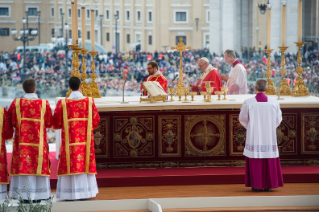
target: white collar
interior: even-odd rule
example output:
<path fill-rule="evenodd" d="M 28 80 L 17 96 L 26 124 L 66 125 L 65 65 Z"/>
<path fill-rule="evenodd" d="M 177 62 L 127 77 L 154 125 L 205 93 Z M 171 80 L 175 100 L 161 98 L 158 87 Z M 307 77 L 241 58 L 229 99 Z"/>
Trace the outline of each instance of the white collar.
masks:
<path fill-rule="evenodd" d="M 72 92 L 68 98 L 71 99 L 80 99 L 84 98 L 83 94 L 81 92 L 77 91 L 72 91 Z"/>
<path fill-rule="evenodd" d="M 29 99 L 38 99 L 38 96 L 34 93 L 26 93 L 24 96 L 24 98 Z"/>
<path fill-rule="evenodd" d="M 158 70 L 155 74 L 151 75 L 152 76 L 156 76 L 161 74 L 162 73 Z"/>

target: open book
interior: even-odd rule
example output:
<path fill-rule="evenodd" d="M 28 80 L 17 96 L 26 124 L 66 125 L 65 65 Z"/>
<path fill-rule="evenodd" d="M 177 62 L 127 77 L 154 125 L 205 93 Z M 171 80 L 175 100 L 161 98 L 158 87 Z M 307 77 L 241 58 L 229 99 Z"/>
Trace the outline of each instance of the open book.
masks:
<path fill-rule="evenodd" d="M 153 97 L 160 96 L 165 95 L 163 96 L 167 96 L 167 94 L 162 87 L 157 81 L 146 81 L 148 82 L 143 82 L 142 84 L 144 89 Z"/>

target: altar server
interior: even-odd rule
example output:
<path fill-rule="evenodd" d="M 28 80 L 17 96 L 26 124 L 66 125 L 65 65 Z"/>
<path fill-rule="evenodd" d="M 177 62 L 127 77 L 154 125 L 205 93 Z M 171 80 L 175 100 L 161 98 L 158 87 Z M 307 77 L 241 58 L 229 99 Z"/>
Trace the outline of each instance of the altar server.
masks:
<path fill-rule="evenodd" d="M 228 94 L 247 94 L 247 75 L 246 71 L 244 67 L 236 57 L 235 52 L 232 50 L 226 50 L 224 54 L 224 61 L 232 66 L 229 75 L 222 75 L 220 76 L 222 80 L 226 82 L 226 86 L 228 87 Z"/>
<path fill-rule="evenodd" d="M 7 112 L 5 108 L 1 107 L 0 108 L 0 200 L 2 200 L 6 198 L 7 194 L 7 184 L 9 184 L 7 166 L 7 154 L 6 149 L 5 140 L 10 139 L 12 138 L 13 134 L 13 128 Z"/>
<path fill-rule="evenodd" d="M 167 88 L 167 81 L 166 79 L 161 73 L 158 69 L 158 64 L 155 62 L 149 62 L 147 65 L 147 70 L 149 74 L 149 76 L 143 81 L 155 81 L 159 82 L 159 83 L 162 87 L 165 92 L 166 92 Z M 143 89 L 141 85 L 141 90 Z M 143 94 L 146 95 L 146 93 Z"/>
<path fill-rule="evenodd" d="M 43 199 L 47 199 L 51 197 L 50 178 L 51 172 L 50 168 L 49 151 L 49 147 L 47 141 L 47 135 L 46 128 L 52 128 L 52 113 L 49 102 L 46 100 L 39 99 L 35 92 L 36 92 L 36 87 L 34 79 L 26 79 L 22 85 L 23 89 L 26 93 L 23 98 L 14 99 L 8 111 L 11 122 L 15 130 L 15 136 L 13 144 L 13 151 L 11 157 L 11 161 L 10 174 L 11 178 L 9 196 L 14 198 L 18 198 L 17 191 L 21 194 L 24 200 L 28 202 L 28 192 L 32 201 Z"/>
<path fill-rule="evenodd" d="M 205 57 L 204 57 L 200 59 L 198 63 L 198 66 L 203 73 L 198 81 L 196 85 L 190 85 L 191 88 L 192 86 L 192 90 L 193 92 L 206 91 L 205 82 L 207 81 L 211 81 L 211 87 L 215 87 L 212 93 L 213 95 L 215 91 L 221 91 L 222 84 L 221 79 L 218 73 L 216 68 L 209 64 L 209 60 Z"/>
<path fill-rule="evenodd" d="M 266 96 L 265 92 L 267 88 L 267 81 L 263 79 L 259 79 L 256 83 L 255 90 L 257 93 L 255 97 L 245 100 L 241 109 L 239 117 L 239 120 L 243 127 L 247 128 L 246 137 L 246 141 L 243 155 L 246 156 L 245 179 L 245 187 L 251 187 L 255 191 L 269 191 L 273 188 L 283 187 L 283 181 L 277 143 L 276 129 L 280 124 L 282 120 L 282 113 L 279 104 L 276 100 Z"/>
<path fill-rule="evenodd" d="M 58 177 L 56 197 L 60 199 L 73 200 L 86 199 L 91 198 L 96 196 L 98 192 L 98 187 L 95 175 L 96 173 L 96 166 L 93 129 L 97 129 L 100 119 L 100 117 L 95 105 L 92 97 L 84 97 L 80 91 L 81 83 L 80 79 L 76 77 L 71 77 L 69 80 L 69 86 L 72 92 L 68 98 L 62 99 L 57 102 L 53 118 L 53 125 L 54 129 L 62 129 L 62 141 L 60 149 L 58 167 L 57 173 Z"/>

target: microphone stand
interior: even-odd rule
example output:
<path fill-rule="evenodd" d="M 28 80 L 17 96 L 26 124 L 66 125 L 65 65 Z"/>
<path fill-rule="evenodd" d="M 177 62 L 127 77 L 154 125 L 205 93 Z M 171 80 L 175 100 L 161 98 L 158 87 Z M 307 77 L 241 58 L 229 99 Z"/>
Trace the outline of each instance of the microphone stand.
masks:
<path fill-rule="evenodd" d="M 177 74 L 176 74 L 172 81 L 171 81 L 167 87 L 168 89 L 169 87 L 172 83 L 178 76 Z"/>

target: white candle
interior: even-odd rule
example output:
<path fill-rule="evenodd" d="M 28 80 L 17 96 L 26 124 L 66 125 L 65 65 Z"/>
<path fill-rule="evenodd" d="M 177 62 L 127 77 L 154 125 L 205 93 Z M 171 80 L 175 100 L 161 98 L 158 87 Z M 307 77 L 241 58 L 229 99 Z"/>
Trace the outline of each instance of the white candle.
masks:
<path fill-rule="evenodd" d="M 267 21 L 267 49 L 270 49 L 271 39 L 271 9 L 269 8 L 267 8 L 267 16 L 268 14 Z"/>
<path fill-rule="evenodd" d="M 299 0 L 298 7 L 298 42 L 302 42 L 302 0 Z"/>
<path fill-rule="evenodd" d="M 85 49 L 85 8 L 86 7 L 82 6 L 81 11 L 82 17 L 81 15 L 82 21 L 82 28 L 81 26 L 82 33 L 81 31 L 82 39 L 82 48 Z"/>
<path fill-rule="evenodd" d="M 75 36 L 75 30 L 74 15 L 74 1 L 72 1 L 71 6 L 71 16 L 72 20 L 71 18 L 72 22 L 72 45 L 75 45 L 75 39 L 76 41 Z"/>
<path fill-rule="evenodd" d="M 74 0 L 74 8 L 75 14 L 74 12 L 75 27 L 75 40 L 78 40 L 78 15 L 77 10 L 78 12 L 77 4 L 77 0 Z"/>
<path fill-rule="evenodd" d="M 95 50 L 95 33 L 94 18 L 94 11 L 95 13 L 93 6 L 91 9 L 91 40 L 92 52 L 96 51 Z"/>
<path fill-rule="evenodd" d="M 286 29 L 286 6 L 283 2 L 282 11 L 282 46 L 285 46 L 285 42 L 286 32 L 285 27 Z"/>

